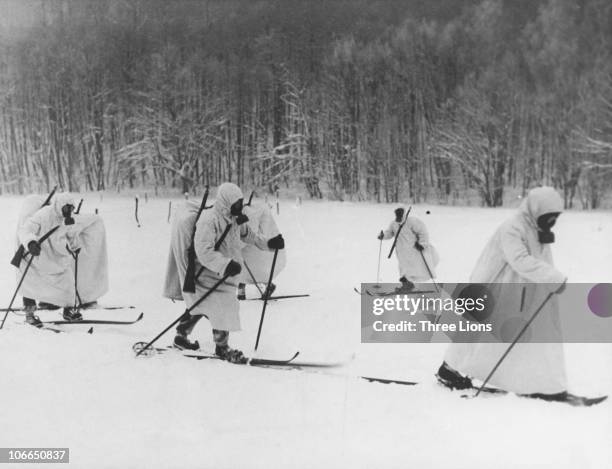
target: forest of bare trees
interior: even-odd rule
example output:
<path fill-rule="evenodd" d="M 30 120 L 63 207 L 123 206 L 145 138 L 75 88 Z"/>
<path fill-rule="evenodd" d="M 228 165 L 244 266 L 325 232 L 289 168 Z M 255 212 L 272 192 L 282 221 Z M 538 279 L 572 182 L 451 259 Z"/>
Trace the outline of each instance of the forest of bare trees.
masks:
<path fill-rule="evenodd" d="M 609 206 L 612 177 L 612 3 L 608 0 L 244 0 L 0 0 L 0 193 L 41 192 L 58 183 L 67 190 L 91 191 L 146 187 L 194 192 L 230 180 L 246 187 L 285 188 L 311 196 L 337 199 L 458 203 L 469 201 L 495 207 L 539 184 L 552 184 L 565 195 L 566 207 L 593 208 Z"/>

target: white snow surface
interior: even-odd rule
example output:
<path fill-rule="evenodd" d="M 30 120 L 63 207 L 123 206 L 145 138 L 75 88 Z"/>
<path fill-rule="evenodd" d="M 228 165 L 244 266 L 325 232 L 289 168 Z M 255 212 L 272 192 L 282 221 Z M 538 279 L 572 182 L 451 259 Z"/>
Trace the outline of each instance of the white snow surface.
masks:
<path fill-rule="evenodd" d="M 352 290 L 361 283 L 376 281 L 378 250 L 377 234 L 392 218 L 395 205 L 357 203 L 281 201 L 277 222 L 287 242 L 287 267 L 278 278 L 277 294 L 310 293 L 309 298 L 273 302 L 268 305 L 258 355 L 264 357 L 289 357 L 298 349 L 303 359 L 338 359 L 356 354 L 350 365 L 323 373 L 253 368 L 211 360 L 198 361 L 171 354 L 135 359 L 131 344 L 151 339 L 181 314 L 185 306 L 160 297 L 169 246 L 168 199 L 140 199 L 140 229 L 135 223 L 133 197 L 87 194 L 82 211 L 89 213 L 98 208 L 105 221 L 109 246 L 110 291 L 99 303 L 137 306 L 129 312 L 104 311 L 107 318 L 134 317 L 142 310 L 146 317 L 133 327 L 97 326 L 91 336 L 83 326 L 72 326 L 69 333 L 57 334 L 23 325 L 21 316 L 11 314 L 0 334 L 0 447 L 70 447 L 70 467 L 81 468 L 424 468 L 612 468 L 612 403 L 582 409 L 507 395 L 467 400 L 437 385 L 434 376 L 445 349 L 445 344 L 360 344 L 360 298 Z M 416 205 L 412 213 L 425 221 L 441 259 L 437 272 L 441 281 L 466 281 L 486 240 L 514 210 Z M 574 282 L 612 282 L 612 215 L 608 212 L 568 212 L 562 215 L 555 229 L 558 242 L 552 246 L 557 265 Z M 566 346 L 571 392 L 595 395 L 612 393 L 612 346 L 608 344 L 575 344 Z M 6 308 L 16 285 L 15 269 L 7 263 L 15 249 L 15 227 L 22 198 L 0 196 L 0 259 L 7 260 L 0 270 L 0 300 Z M 242 331 L 231 335 L 230 344 L 252 354 L 262 306 L 260 301 L 241 302 Z M 384 242 L 381 276 L 384 281 L 397 281 L 397 261 L 385 259 L 391 243 Z M 360 375 L 420 381 L 418 386 L 367 383 L 354 377 Z M 203 319 L 191 337 L 212 348 L 210 325 Z M 157 344 L 168 345 L 173 337 L 172 329 Z M 247 294 L 256 295 L 255 287 L 248 287 Z"/>

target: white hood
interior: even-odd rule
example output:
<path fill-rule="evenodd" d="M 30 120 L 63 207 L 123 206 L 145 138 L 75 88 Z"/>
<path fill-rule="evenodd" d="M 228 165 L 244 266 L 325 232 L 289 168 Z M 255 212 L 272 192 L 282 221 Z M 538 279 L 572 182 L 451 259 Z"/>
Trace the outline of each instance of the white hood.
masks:
<path fill-rule="evenodd" d="M 232 183 L 223 183 L 218 188 L 216 198 L 214 205 L 215 210 L 228 219 L 230 216 L 230 208 L 234 203 L 243 198 L 243 194 L 239 187 Z"/>
<path fill-rule="evenodd" d="M 559 213 L 563 211 L 563 201 L 561 197 L 555 189 L 551 187 L 541 187 L 530 190 L 527 196 L 522 203 L 519 209 L 521 212 L 533 226 L 537 226 L 537 219 L 544 214 L 553 213 Z"/>
<path fill-rule="evenodd" d="M 62 208 L 66 205 L 72 205 L 76 208 L 75 198 L 73 194 L 67 192 L 65 193 L 61 193 L 56 195 L 53 199 L 53 207 L 55 214 L 59 217 L 63 217 L 62 212 Z"/>

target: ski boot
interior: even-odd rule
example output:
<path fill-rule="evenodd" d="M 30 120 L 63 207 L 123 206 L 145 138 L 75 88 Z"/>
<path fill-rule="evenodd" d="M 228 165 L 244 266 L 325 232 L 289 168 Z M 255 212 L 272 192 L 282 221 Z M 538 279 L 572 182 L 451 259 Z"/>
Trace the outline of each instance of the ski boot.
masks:
<path fill-rule="evenodd" d="M 29 305 L 24 308 L 25 314 L 25 322 L 28 324 L 38 328 L 42 328 L 43 324 L 39 317 L 34 314 L 36 310 L 36 306 Z"/>
<path fill-rule="evenodd" d="M 181 350 L 190 350 L 194 351 L 199 350 L 200 346 L 198 341 L 191 342 L 186 335 L 179 334 L 175 335 L 174 342 L 174 346 Z"/>
<path fill-rule="evenodd" d="M 413 291 L 415 287 L 414 283 L 408 280 L 404 277 L 401 277 L 400 279 L 401 285 L 401 287 L 396 288 L 395 291 L 396 294 L 407 294 Z"/>
<path fill-rule="evenodd" d="M 63 316 L 64 320 L 72 322 L 77 322 L 82 320 L 83 318 L 78 308 L 68 307 L 67 307 L 63 309 Z"/>
<path fill-rule="evenodd" d="M 191 333 L 197 324 L 203 316 L 199 315 L 195 315 L 185 314 L 181 319 L 176 329 L 176 337 L 178 338 L 179 344 L 191 344 L 191 346 L 198 343 L 197 342 L 191 343 L 187 338 Z M 197 350 L 199 348 L 199 344 L 198 347 L 194 349 L 187 346 L 186 348 L 193 350 Z"/>
<path fill-rule="evenodd" d="M 220 359 L 225 360 L 231 363 L 242 364 L 246 363 L 247 359 L 240 350 L 230 348 L 228 344 L 229 336 L 229 332 L 224 330 L 219 330 L 213 329 L 213 338 L 216 344 L 215 351 L 215 355 L 219 357 Z"/>
<path fill-rule="evenodd" d="M 237 289 L 237 298 L 240 302 L 240 300 L 244 300 L 246 299 L 245 288 L 245 284 L 243 283 L 239 283 Z"/>
<path fill-rule="evenodd" d="M 215 355 L 219 357 L 220 359 L 225 360 L 231 363 L 239 364 L 243 364 L 247 363 L 247 359 L 244 355 L 242 351 L 235 349 L 230 348 L 227 344 L 225 345 L 221 345 L 217 344 L 215 348 Z"/>
<path fill-rule="evenodd" d="M 261 298 L 264 299 L 269 299 L 272 295 L 276 288 L 276 286 L 275 284 L 271 282 L 269 286 L 263 294 Z"/>
<path fill-rule="evenodd" d="M 435 377 L 438 379 L 439 383 L 452 390 L 462 390 L 474 388 L 472 382 L 470 378 L 462 375 L 455 370 L 450 367 L 446 362 L 443 362 L 438 371 Z"/>

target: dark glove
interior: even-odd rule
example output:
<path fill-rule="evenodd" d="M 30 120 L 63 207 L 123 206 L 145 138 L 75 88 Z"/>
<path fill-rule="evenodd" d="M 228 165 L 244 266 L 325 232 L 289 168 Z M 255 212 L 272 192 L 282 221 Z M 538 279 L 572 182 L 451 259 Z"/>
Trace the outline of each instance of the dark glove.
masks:
<path fill-rule="evenodd" d="M 421 245 L 417 240 L 414 245 L 415 249 L 417 249 L 419 251 L 424 251 L 424 247 L 425 246 Z"/>
<path fill-rule="evenodd" d="M 233 260 L 231 260 L 229 264 L 227 266 L 224 273 L 224 276 L 234 276 L 240 274 L 240 273 L 242 269 L 241 264 Z"/>
<path fill-rule="evenodd" d="M 384 232 L 381 230 L 377 237 L 378 240 L 383 240 L 384 238 Z"/>
<path fill-rule="evenodd" d="M 41 253 L 41 247 L 37 240 L 33 240 L 28 243 L 28 251 L 34 256 L 39 256 Z"/>
<path fill-rule="evenodd" d="M 76 257 L 80 254 L 81 248 L 71 249 L 69 245 L 67 244 L 65 245 L 66 249 L 72 256 L 72 257 L 76 259 Z"/>
<path fill-rule="evenodd" d="M 239 225 L 241 225 L 249 221 L 249 220 L 248 216 L 242 213 L 236 217 L 236 223 Z"/>
<path fill-rule="evenodd" d="M 560 294 L 564 292 L 566 288 L 567 283 L 567 279 L 566 281 L 564 281 L 562 285 L 555 291 L 556 294 Z"/>
<path fill-rule="evenodd" d="M 280 250 L 284 249 L 285 245 L 284 240 L 281 234 L 278 235 L 268 240 L 267 244 L 270 249 L 276 249 Z"/>

